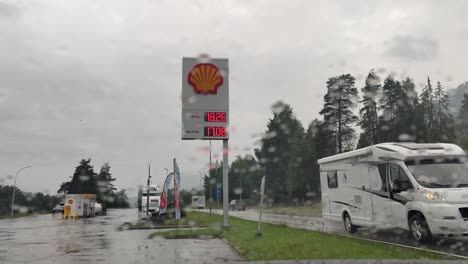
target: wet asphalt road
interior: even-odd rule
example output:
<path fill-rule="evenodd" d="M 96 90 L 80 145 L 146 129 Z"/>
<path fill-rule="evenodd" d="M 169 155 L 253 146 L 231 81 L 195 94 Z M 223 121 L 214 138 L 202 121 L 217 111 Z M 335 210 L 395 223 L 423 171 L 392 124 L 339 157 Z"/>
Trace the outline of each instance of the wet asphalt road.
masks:
<path fill-rule="evenodd" d="M 136 209 L 125 209 L 123 210 L 110 210 L 107 216 L 100 216 L 93 218 L 61 221 L 60 215 L 42 215 L 13 219 L 0 220 L 0 263 L 111 263 L 115 264 L 122 263 L 221 263 L 240 260 L 238 254 L 221 239 L 186 239 L 168 240 L 161 238 L 147 239 L 148 235 L 156 230 L 148 230 L 116 231 L 122 223 L 137 220 Z"/>
<path fill-rule="evenodd" d="M 428 249 L 463 256 L 468 256 L 468 237 L 449 237 L 451 238 L 436 237 L 433 242 L 427 244 L 421 245 L 410 238 L 409 232 L 397 229 L 393 230 L 374 230 L 363 228 L 359 229 L 356 233 L 351 235 L 345 232 L 343 224 L 339 222 L 324 221 L 320 215 L 301 216 L 263 213 L 262 218 L 262 222 L 277 224 L 283 224 L 290 227 L 306 229 L 307 230 L 320 231 L 356 237 L 360 238 L 376 240 L 408 246 Z M 244 219 L 258 221 L 259 213 L 257 210 L 249 210 L 245 211 L 229 211 L 230 216 L 238 217 Z M 213 210 L 213 213 L 222 214 L 222 210 Z M 210 212 L 206 208 L 203 212 Z"/>

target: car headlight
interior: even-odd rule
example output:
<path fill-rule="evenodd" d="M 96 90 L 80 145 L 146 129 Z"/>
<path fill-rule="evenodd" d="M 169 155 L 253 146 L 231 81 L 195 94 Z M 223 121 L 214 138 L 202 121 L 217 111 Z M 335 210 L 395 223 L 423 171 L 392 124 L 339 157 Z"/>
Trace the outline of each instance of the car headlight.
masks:
<path fill-rule="evenodd" d="M 430 190 L 423 190 L 422 193 L 428 200 L 435 201 L 446 201 L 444 196 L 442 192 Z"/>

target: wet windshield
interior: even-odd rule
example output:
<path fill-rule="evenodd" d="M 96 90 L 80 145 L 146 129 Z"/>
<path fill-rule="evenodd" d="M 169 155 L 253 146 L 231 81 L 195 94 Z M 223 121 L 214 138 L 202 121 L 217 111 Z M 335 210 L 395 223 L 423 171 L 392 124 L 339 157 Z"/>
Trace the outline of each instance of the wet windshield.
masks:
<path fill-rule="evenodd" d="M 407 167 L 415 178 L 422 186 L 430 188 L 445 188 L 468 187 L 468 163 L 463 160 L 439 160 L 429 159 L 431 160 L 410 161 L 406 163 Z"/>
<path fill-rule="evenodd" d="M 450 260 L 468 256 L 468 194 L 463 187 L 446 194 L 439 189 L 424 188 L 423 197 L 403 164 L 393 162 L 420 152 L 462 156 L 468 145 L 468 0 L 121 0 L 0 0 L 0 264 L 101 263 L 123 264 L 174 263 L 204 264 L 282 261 L 344 261 L 419 260 Z M 468 182 L 463 163 L 424 164 L 408 165 L 419 182 L 428 187 L 465 186 Z"/>

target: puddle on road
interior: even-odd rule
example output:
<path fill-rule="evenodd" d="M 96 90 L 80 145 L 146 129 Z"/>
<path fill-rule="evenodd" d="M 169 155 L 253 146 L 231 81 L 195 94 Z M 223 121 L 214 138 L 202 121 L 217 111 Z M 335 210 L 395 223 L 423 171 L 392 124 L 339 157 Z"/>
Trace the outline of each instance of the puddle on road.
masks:
<path fill-rule="evenodd" d="M 136 221 L 137 215 L 134 210 L 115 210 L 111 215 L 89 219 L 63 220 L 50 215 L 36 216 L 32 218 L 24 218 L 19 221 L 0 221 L 0 263 L 80 263 L 152 263 L 156 261 L 160 263 L 218 263 L 213 259 L 217 257 L 238 258 L 229 246 L 211 236 L 201 236 L 194 239 L 148 239 L 149 234 L 158 231 L 166 231 L 171 229 L 134 230 L 123 233 L 116 230 L 122 223 Z M 209 254 L 215 247 L 219 251 L 216 255 Z M 183 249 L 188 252 L 178 252 Z M 24 254 L 27 250 L 28 254 Z"/>

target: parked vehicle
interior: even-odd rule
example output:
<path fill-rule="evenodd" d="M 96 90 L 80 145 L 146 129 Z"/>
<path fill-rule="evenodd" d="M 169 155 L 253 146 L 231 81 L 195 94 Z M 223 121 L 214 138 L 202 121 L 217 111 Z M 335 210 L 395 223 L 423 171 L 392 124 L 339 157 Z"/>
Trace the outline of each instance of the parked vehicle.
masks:
<path fill-rule="evenodd" d="M 233 211 L 235 210 L 242 211 L 240 210 L 245 211 L 246 209 L 246 203 L 242 200 L 232 200 L 229 205 L 229 209 Z"/>
<path fill-rule="evenodd" d="M 61 202 L 55 206 L 52 210 L 52 213 L 63 213 L 64 209 L 64 202 Z"/>
<path fill-rule="evenodd" d="M 69 217 L 74 217 L 72 218 L 81 217 L 94 217 L 97 213 L 96 208 L 98 212 L 102 210 L 102 206 L 96 202 L 96 194 L 65 194 L 64 211 L 64 218 Z"/>
<path fill-rule="evenodd" d="M 149 192 L 147 187 L 145 186 L 140 186 L 139 188 L 138 201 L 138 209 L 140 214 L 139 214 L 142 219 L 146 218 L 147 216 L 146 212 L 148 211 L 149 213 L 148 215 L 158 214 L 159 213 L 160 203 L 162 191 L 160 190 L 158 185 L 150 185 L 149 188 Z M 148 200 L 149 202 L 149 206 L 147 206 Z"/>
<path fill-rule="evenodd" d="M 452 144 L 383 143 L 357 150 L 325 158 L 319 160 L 322 196 L 323 214 L 324 219 L 343 221 L 346 232 L 354 233 L 359 227 L 392 228 L 401 228 L 409 231 L 414 239 L 420 242 L 430 241 L 432 235 L 468 235 L 468 178 L 466 156 L 465 152 L 459 147 Z"/>
<path fill-rule="evenodd" d="M 204 209 L 206 206 L 206 201 L 205 196 L 193 196 L 191 197 L 192 201 L 191 206 L 193 208 L 200 209 Z"/>

